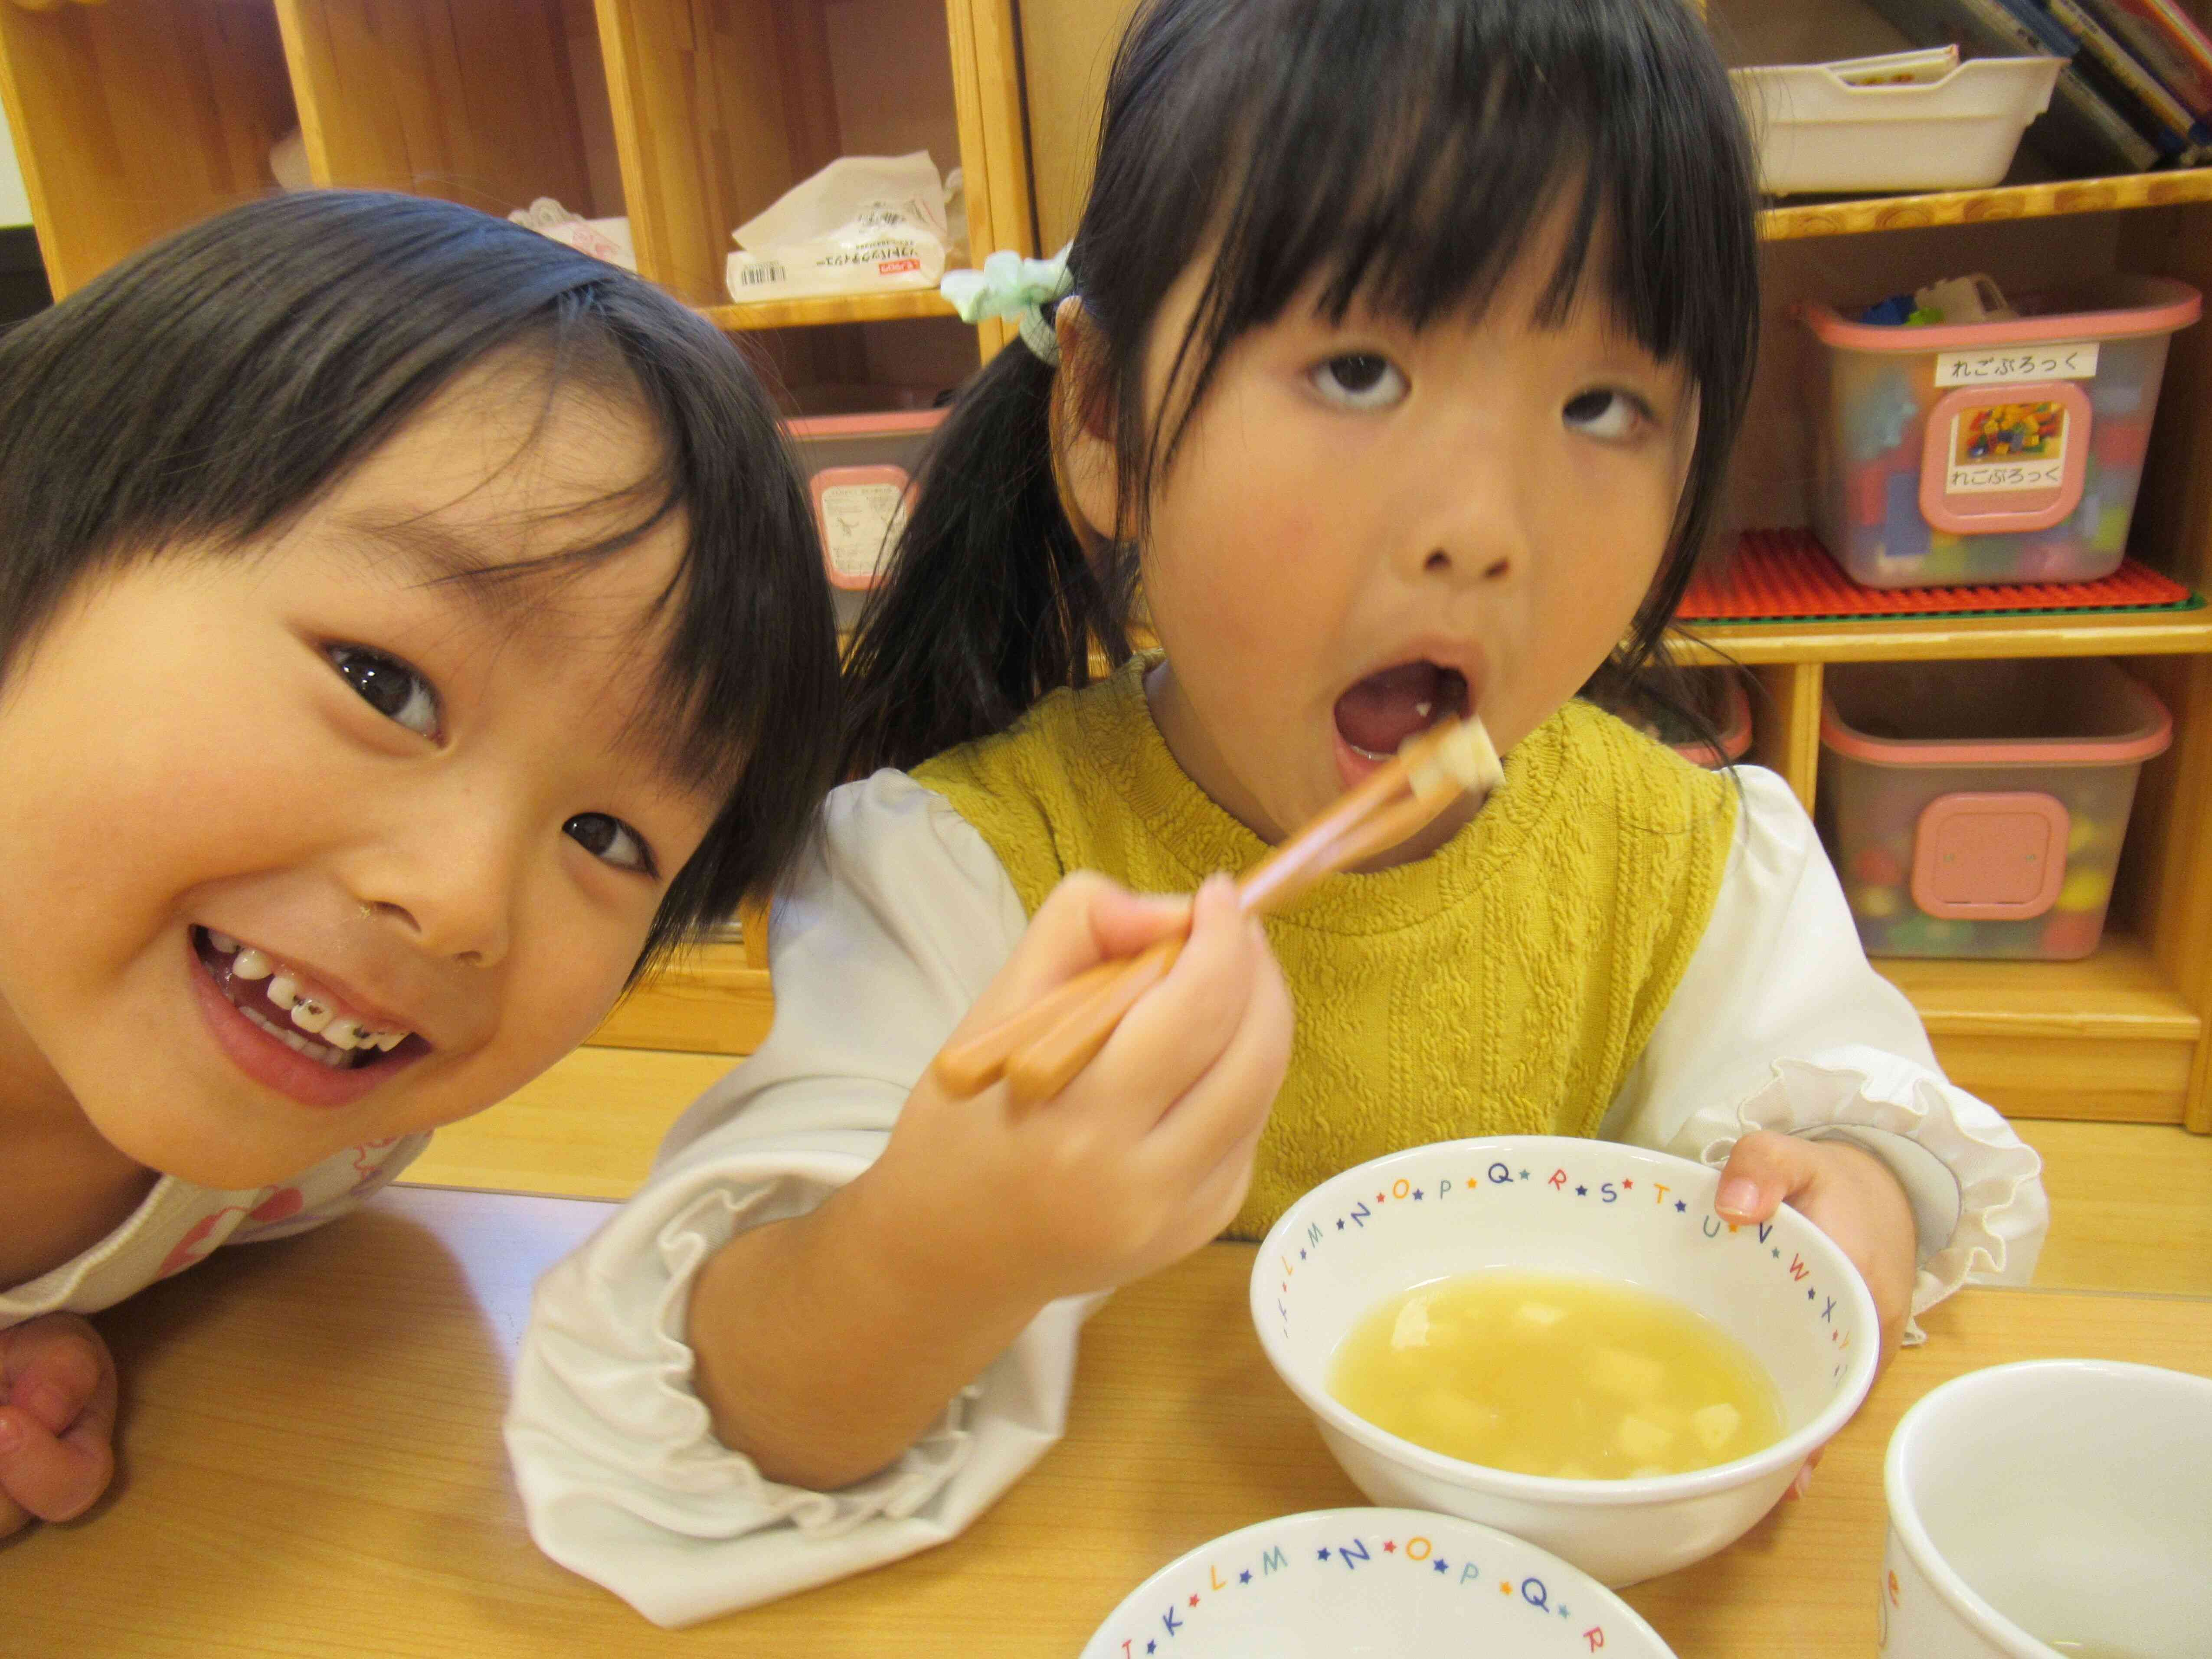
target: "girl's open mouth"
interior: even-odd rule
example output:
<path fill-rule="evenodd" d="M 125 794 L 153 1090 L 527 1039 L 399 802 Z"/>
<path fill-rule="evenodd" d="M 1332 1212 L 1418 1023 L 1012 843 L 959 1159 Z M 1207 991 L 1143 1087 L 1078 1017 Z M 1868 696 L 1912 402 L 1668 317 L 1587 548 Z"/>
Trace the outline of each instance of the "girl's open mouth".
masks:
<path fill-rule="evenodd" d="M 1344 744 L 1365 761 L 1379 762 L 1392 757 L 1406 739 L 1441 721 L 1462 718 L 1469 712 L 1468 683 L 1462 672 L 1425 659 L 1393 666 L 1359 681 L 1339 698 L 1334 708 L 1335 730 Z"/>
<path fill-rule="evenodd" d="M 380 1025 L 360 1014 L 283 963 L 258 948 L 200 926 L 191 929 L 192 952 L 220 995 L 263 1036 L 330 1072 L 359 1072 L 395 1066 L 428 1051 L 428 1044 L 411 1032 Z"/>

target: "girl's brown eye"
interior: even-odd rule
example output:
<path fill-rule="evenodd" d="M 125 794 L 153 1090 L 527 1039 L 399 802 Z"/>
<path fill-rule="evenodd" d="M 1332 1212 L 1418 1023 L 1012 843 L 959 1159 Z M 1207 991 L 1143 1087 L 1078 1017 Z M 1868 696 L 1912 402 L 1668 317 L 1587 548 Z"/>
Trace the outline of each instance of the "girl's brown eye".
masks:
<path fill-rule="evenodd" d="M 619 820 L 604 813 L 588 812 L 574 816 L 562 825 L 563 832 L 596 857 L 613 866 L 649 875 L 656 873 L 655 865 L 643 838 Z"/>
<path fill-rule="evenodd" d="M 1385 357 L 1373 353 L 1349 353 L 1330 358 L 1309 372 L 1309 380 L 1325 400 L 1350 409 L 1385 408 L 1402 399 L 1407 388 L 1404 375 Z"/>
<path fill-rule="evenodd" d="M 439 706 L 435 691 L 419 673 L 392 657 L 356 646 L 329 647 L 327 654 L 340 675 L 365 702 L 392 720 L 425 737 L 435 737 L 439 726 Z"/>
<path fill-rule="evenodd" d="M 1570 427 L 1587 435 L 1607 441 L 1620 440 L 1632 435 L 1646 414 L 1638 401 L 1625 393 L 1607 388 L 1584 392 L 1570 399 L 1563 408 L 1563 417 Z"/>

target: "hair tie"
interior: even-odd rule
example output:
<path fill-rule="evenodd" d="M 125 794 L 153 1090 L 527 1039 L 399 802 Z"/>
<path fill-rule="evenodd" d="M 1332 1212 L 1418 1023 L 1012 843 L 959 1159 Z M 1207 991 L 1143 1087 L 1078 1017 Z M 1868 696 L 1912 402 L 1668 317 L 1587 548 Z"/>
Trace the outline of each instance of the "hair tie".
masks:
<path fill-rule="evenodd" d="M 974 324 L 990 317 L 1015 316 L 1022 341 L 1047 366 L 1057 367 L 1060 356 L 1056 332 L 1043 308 L 1073 290 L 1066 262 L 1072 242 L 1048 260 L 1030 259 L 1007 250 L 989 254 L 980 270 L 951 271 L 943 276 L 939 288 L 964 323 Z"/>

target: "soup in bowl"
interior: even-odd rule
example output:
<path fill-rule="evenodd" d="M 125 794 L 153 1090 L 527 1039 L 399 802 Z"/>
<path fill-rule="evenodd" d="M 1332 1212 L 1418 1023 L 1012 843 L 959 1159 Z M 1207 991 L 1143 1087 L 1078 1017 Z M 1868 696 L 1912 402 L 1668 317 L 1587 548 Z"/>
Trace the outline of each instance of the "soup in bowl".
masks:
<path fill-rule="evenodd" d="M 1300 1198 L 1272 1230 L 1255 1258 L 1250 1306 L 1263 1349 L 1351 1478 L 1375 1503 L 1461 1515 L 1540 1545 L 1608 1584 L 1628 1584 L 1700 1560 L 1737 1539 L 1782 1497 L 1805 1459 L 1848 1420 L 1870 1386 L 1879 1359 L 1879 1322 L 1866 1287 L 1839 1248 L 1787 1206 L 1765 1225 L 1727 1224 L 1712 1209 L 1719 1172 L 1675 1157 L 1607 1141 L 1504 1136 L 1419 1146 L 1347 1170 Z M 1345 1379 L 1378 1337 L 1403 1349 L 1454 1348 L 1465 1360 L 1364 1395 Z M 1515 1397 L 1485 1392 L 1486 1348 L 1502 1389 L 1527 1372 L 1555 1331 L 1570 1334 L 1543 1361 L 1557 1376 Z M 1703 1371 L 1677 1362 L 1701 1347 L 1735 1361 L 1731 1393 L 1694 1392 Z M 1338 1397 L 1342 1391 L 1404 1431 L 1395 1432 Z M 1409 1396 L 1433 1411 L 1399 1416 Z M 1503 1415 L 1511 1433 L 1484 1439 Z M 1648 1337 L 1631 1313 L 1650 1316 Z"/>

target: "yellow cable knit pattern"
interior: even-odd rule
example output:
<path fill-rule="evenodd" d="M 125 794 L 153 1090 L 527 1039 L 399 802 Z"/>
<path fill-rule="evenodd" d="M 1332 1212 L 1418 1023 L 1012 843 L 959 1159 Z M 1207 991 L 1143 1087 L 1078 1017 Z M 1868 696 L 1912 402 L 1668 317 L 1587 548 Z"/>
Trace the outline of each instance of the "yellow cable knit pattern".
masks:
<path fill-rule="evenodd" d="M 1230 1236 L 1257 1239 L 1297 1195 L 1337 1171 L 1395 1149 L 1440 1139 L 1503 1133 L 1592 1135 L 1680 978 L 1710 916 L 1733 837 L 1735 790 L 1593 707 L 1568 705 L 1505 757 L 1506 787 L 1474 821 L 1431 858 L 1373 874 L 1337 875 L 1267 926 L 1297 1011 L 1291 1066 L 1261 1147 L 1253 1186 Z M 1215 869 L 1244 870 L 1267 847 L 1202 793 L 1176 765 L 1148 713 L 1139 660 L 1086 691 L 1054 693 L 1009 732 L 931 759 L 913 775 L 950 802 L 994 851 L 1030 914 L 1068 871 L 1094 868 L 1138 890 L 1188 891 Z"/>

